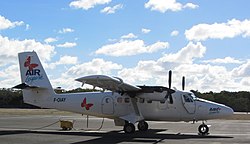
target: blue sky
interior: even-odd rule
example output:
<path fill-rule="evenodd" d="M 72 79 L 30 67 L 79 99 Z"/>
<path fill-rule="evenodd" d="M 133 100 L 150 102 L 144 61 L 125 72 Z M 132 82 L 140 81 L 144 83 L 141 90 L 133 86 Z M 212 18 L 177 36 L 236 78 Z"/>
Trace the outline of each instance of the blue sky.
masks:
<path fill-rule="evenodd" d="M 250 2 L 242 0 L 234 0 L 230 1 L 222 0 L 218 1 L 158 0 L 122 1 L 124 0 L 76 0 L 50 1 L 46 0 L 33 2 L 29 1 L 8 0 L 10 1 L 0 1 L 0 87 L 11 87 L 16 84 L 20 83 L 19 69 L 17 59 L 17 52 L 34 50 L 38 52 L 53 86 L 68 89 L 80 87 L 80 83 L 74 81 L 74 79 L 91 74 L 102 74 L 120 77 L 126 82 L 136 85 L 160 85 L 167 86 L 168 71 L 173 69 L 173 87 L 181 88 L 181 77 L 186 75 L 186 90 L 195 89 L 203 92 L 212 91 L 249 91 L 250 82 L 250 21 L 249 8 Z"/>

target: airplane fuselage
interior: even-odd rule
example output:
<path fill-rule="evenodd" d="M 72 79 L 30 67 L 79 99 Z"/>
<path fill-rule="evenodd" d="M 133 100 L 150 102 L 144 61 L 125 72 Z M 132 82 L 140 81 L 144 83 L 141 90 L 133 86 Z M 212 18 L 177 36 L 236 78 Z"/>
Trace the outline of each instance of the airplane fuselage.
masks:
<path fill-rule="evenodd" d="M 162 102 L 158 101 L 149 101 L 143 98 L 136 98 L 138 108 L 141 114 L 145 120 L 156 121 L 192 121 L 205 120 L 219 118 L 224 117 L 233 113 L 232 109 L 224 105 L 209 101 L 197 98 L 192 100 L 190 99 L 186 101 L 183 95 L 187 95 L 188 93 L 177 91 L 173 94 L 174 103 L 172 105 L 167 101 Z M 57 94 L 53 96 L 48 97 L 44 102 L 41 101 L 35 105 L 42 107 L 59 109 L 60 110 L 69 111 L 81 114 L 90 115 L 100 117 L 105 117 L 113 119 L 128 115 L 134 112 L 134 109 L 131 101 L 131 97 L 125 94 L 123 95 L 113 92 L 91 92 L 89 93 L 61 94 Z M 154 94 L 159 94 L 158 92 Z M 34 102 L 31 103 L 34 105 Z"/>

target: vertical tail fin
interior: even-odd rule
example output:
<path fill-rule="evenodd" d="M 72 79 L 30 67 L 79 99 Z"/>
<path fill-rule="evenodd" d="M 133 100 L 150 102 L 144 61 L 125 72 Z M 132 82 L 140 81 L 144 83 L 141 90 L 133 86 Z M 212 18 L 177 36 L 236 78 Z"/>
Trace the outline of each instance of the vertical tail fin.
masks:
<path fill-rule="evenodd" d="M 43 107 L 51 107 L 49 103 L 50 103 L 50 100 L 55 93 L 54 92 L 50 82 L 40 61 L 37 54 L 33 51 L 34 52 L 23 52 L 18 54 L 20 70 L 21 80 L 22 84 L 19 85 L 13 88 L 19 88 L 23 89 L 23 92 L 24 102 L 27 103 L 38 106 Z"/>
<path fill-rule="evenodd" d="M 39 87 L 43 88 L 52 89 L 52 87 L 46 74 L 36 53 L 37 52 L 23 52 L 18 54 L 21 78 L 22 83 L 24 83 L 28 85 Z"/>

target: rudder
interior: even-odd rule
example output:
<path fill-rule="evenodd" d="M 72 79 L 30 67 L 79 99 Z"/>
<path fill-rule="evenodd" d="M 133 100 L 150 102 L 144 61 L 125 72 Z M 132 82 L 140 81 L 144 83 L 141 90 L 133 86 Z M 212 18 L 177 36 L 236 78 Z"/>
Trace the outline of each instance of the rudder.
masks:
<path fill-rule="evenodd" d="M 43 107 L 50 108 L 51 106 L 50 101 L 55 94 L 50 82 L 42 65 L 36 52 L 32 51 L 34 52 L 23 52 L 18 54 L 20 71 L 21 79 L 21 84 L 14 87 L 14 88 L 18 88 L 23 90 L 23 94 L 24 102 L 27 103 L 38 106 Z"/>
<path fill-rule="evenodd" d="M 43 88 L 52 89 L 52 87 L 46 74 L 36 53 L 36 52 L 32 51 L 34 52 L 23 52 L 18 54 L 21 79 L 22 83 L 24 83 L 28 85 L 35 86 Z"/>

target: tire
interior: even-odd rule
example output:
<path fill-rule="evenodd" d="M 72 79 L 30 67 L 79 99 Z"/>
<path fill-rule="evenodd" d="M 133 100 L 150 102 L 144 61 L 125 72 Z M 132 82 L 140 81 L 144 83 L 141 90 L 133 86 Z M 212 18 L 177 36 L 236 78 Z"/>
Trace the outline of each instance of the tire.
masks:
<path fill-rule="evenodd" d="M 148 123 L 144 121 L 140 121 L 137 126 L 139 131 L 147 131 L 148 129 Z"/>
<path fill-rule="evenodd" d="M 198 129 L 199 133 L 203 135 L 208 134 L 209 128 L 207 125 L 203 124 L 199 126 Z"/>
<path fill-rule="evenodd" d="M 134 124 L 130 123 L 126 123 L 124 126 L 124 129 L 123 129 L 125 133 L 129 133 L 127 134 L 134 133 L 135 132 L 135 128 Z"/>

